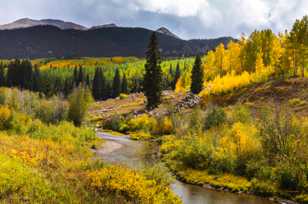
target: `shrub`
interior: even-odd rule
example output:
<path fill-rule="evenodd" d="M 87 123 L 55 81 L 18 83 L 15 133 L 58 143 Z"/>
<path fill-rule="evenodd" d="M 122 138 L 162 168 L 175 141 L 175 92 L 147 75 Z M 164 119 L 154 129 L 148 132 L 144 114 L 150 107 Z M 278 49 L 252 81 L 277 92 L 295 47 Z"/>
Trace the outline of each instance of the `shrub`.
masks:
<path fill-rule="evenodd" d="M 87 88 L 81 86 L 79 87 L 74 89 L 72 94 L 69 97 L 69 109 L 68 116 L 70 120 L 74 122 L 75 125 L 80 126 L 83 121 L 85 116 L 87 112 L 87 110 L 91 102 L 93 102 L 92 94 L 91 93 Z"/>
<path fill-rule="evenodd" d="M 173 124 L 171 118 L 167 116 L 163 117 L 162 117 L 157 120 L 156 126 L 153 131 L 153 133 L 158 134 L 164 135 L 165 134 L 171 134 L 173 131 Z"/>
<path fill-rule="evenodd" d="M 168 168 L 161 163 L 158 163 L 153 166 L 145 169 L 144 168 L 143 172 L 146 178 L 151 180 L 155 180 L 157 184 L 163 187 L 167 187 L 171 185 L 171 184 L 174 180 L 171 174 L 170 173 Z"/>
<path fill-rule="evenodd" d="M 304 100 L 299 99 L 301 98 L 293 98 L 289 100 L 288 103 L 289 105 L 294 106 L 302 106 L 306 104 L 307 102 Z"/>
<path fill-rule="evenodd" d="M 128 95 L 127 94 L 121 93 L 119 97 L 121 98 L 119 99 L 127 99 L 128 97 Z"/>
<path fill-rule="evenodd" d="M 50 203 L 56 200 L 57 198 L 55 193 L 49 185 L 42 175 L 35 170 L 25 165 L 21 162 L 4 155 L 0 153 L 0 187 L 1 201 L 5 203 Z"/>
<path fill-rule="evenodd" d="M 156 119 L 146 114 L 141 114 L 143 115 L 136 116 L 136 117 L 129 120 L 127 124 L 130 131 L 136 131 L 138 130 L 151 131 L 156 127 L 157 123 Z"/>
<path fill-rule="evenodd" d="M 115 115 L 117 116 L 113 116 L 110 120 L 109 118 L 108 120 L 104 122 L 103 127 L 110 130 L 121 132 L 126 132 L 130 129 L 129 128 L 127 124 L 125 119 L 121 116 Z"/>
<path fill-rule="evenodd" d="M 295 138 L 301 136 L 300 129 L 301 124 L 296 121 L 294 117 L 292 117 L 290 112 L 284 111 L 280 109 L 276 108 L 274 114 L 264 112 L 260 124 L 260 132 L 263 149 L 270 162 L 274 162 L 277 159 L 285 158 L 286 157 L 290 157 L 295 147 L 294 145 L 298 145 Z"/>
<path fill-rule="evenodd" d="M 251 181 L 252 185 L 251 187 L 253 192 L 257 195 L 262 196 L 274 196 L 277 192 L 277 190 L 274 184 L 270 181 L 265 181 L 254 179 Z"/>
<path fill-rule="evenodd" d="M 60 97 L 55 96 L 51 98 L 47 99 L 45 97 L 41 96 L 37 93 L 32 92 L 24 90 L 20 90 L 15 88 L 0 88 L 0 104 L 5 105 L 12 110 L 32 116 L 38 118 L 43 121 L 47 123 L 57 123 L 61 121 L 67 119 L 68 106 L 67 101 Z"/>
<path fill-rule="evenodd" d="M 138 131 L 136 132 L 130 132 L 129 134 L 131 139 L 136 140 L 144 140 L 151 139 L 152 137 L 151 133 L 150 133 L 146 131 Z"/>
<path fill-rule="evenodd" d="M 297 196 L 296 196 L 295 200 L 300 203 L 303 204 L 308 204 L 308 194 L 302 194 Z"/>
<path fill-rule="evenodd" d="M 239 122 L 244 123 L 248 123 L 252 122 L 251 112 L 246 106 L 242 105 L 237 105 L 233 107 L 232 108 L 230 116 L 231 123 Z"/>
<path fill-rule="evenodd" d="M 215 107 L 214 109 L 210 111 L 206 117 L 205 122 L 205 129 L 209 129 L 213 127 L 216 127 L 220 125 L 225 122 L 226 116 L 226 115 L 223 109 L 218 107 Z"/>
<path fill-rule="evenodd" d="M 105 192 L 114 193 L 119 193 L 124 196 L 128 199 L 135 202 L 140 203 L 177 203 L 181 203 L 179 199 L 167 188 L 162 188 L 160 185 L 156 184 L 154 180 L 147 178 L 141 174 L 133 170 L 124 167 L 116 166 L 112 166 L 110 167 L 106 167 L 96 171 L 88 172 L 87 176 L 90 188 L 94 189 L 101 193 Z"/>
<path fill-rule="evenodd" d="M 0 130 L 3 130 L 8 128 L 12 117 L 12 113 L 10 109 L 6 106 L 0 106 Z"/>
<path fill-rule="evenodd" d="M 305 174 L 304 176 L 297 167 L 293 165 L 288 165 L 288 163 L 284 161 L 284 165 L 281 165 L 277 173 L 278 182 L 281 188 L 283 189 L 287 189 L 292 190 L 301 188 L 299 187 L 305 184 L 302 183 L 306 180 Z"/>
<path fill-rule="evenodd" d="M 182 144 L 178 147 L 177 156 L 177 157 L 182 163 L 188 167 L 190 167 L 196 169 L 205 169 L 209 166 L 212 161 L 211 160 L 212 148 L 211 146 L 205 138 L 196 137 L 192 136 L 193 137 L 186 138 Z"/>
<path fill-rule="evenodd" d="M 49 123 L 57 123 L 63 120 L 67 120 L 68 110 L 68 105 L 66 101 L 61 101 L 55 97 L 49 100 L 43 100 L 39 103 L 41 104 L 36 108 L 35 114 L 35 118 L 36 117 L 40 119 L 44 122 Z"/>

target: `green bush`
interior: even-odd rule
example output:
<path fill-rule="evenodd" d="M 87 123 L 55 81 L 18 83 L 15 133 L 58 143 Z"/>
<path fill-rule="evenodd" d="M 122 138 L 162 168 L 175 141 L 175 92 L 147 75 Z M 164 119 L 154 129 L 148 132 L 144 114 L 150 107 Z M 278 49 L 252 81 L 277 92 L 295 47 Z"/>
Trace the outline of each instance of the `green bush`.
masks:
<path fill-rule="evenodd" d="M 205 169 L 209 167 L 211 162 L 211 159 L 212 149 L 205 139 L 196 137 L 191 137 L 193 138 L 188 138 L 178 147 L 177 156 L 177 157 L 185 166 L 196 169 Z"/>
<path fill-rule="evenodd" d="M 210 111 L 206 117 L 205 122 L 205 129 L 209 129 L 213 127 L 216 127 L 224 123 L 226 119 L 226 115 L 223 109 L 219 107 L 215 107 L 214 109 Z"/>
<path fill-rule="evenodd" d="M 246 106 L 242 105 L 237 105 L 233 107 L 232 106 L 231 117 L 231 121 L 232 123 L 239 122 L 244 123 L 248 123 L 252 121 L 251 112 Z"/>
<path fill-rule="evenodd" d="M 147 179 L 155 180 L 158 185 L 165 187 L 170 186 L 170 185 L 174 180 L 168 169 L 164 164 L 160 163 L 158 163 L 153 166 L 148 168 L 146 168 L 143 170 L 143 174 L 145 175 Z"/>
<path fill-rule="evenodd" d="M 300 203 L 303 204 L 308 204 L 308 194 L 302 194 L 297 196 L 296 196 L 295 200 Z"/>
<path fill-rule="evenodd" d="M 272 182 L 268 181 L 265 181 L 254 179 L 251 181 L 252 185 L 251 187 L 253 192 L 257 195 L 262 196 L 274 196 L 277 192 L 277 190 L 275 186 Z"/>
<path fill-rule="evenodd" d="M 91 102 L 93 102 L 92 94 L 91 93 L 87 88 L 81 86 L 79 87 L 74 89 L 72 93 L 69 97 L 69 107 L 68 116 L 71 121 L 77 126 L 80 126 L 82 123 L 84 119 Z"/>
<path fill-rule="evenodd" d="M 298 168 L 296 166 L 288 164 L 286 161 L 283 166 L 282 164 L 278 170 L 277 175 L 277 176 L 279 184 L 282 189 L 286 189 L 291 190 L 298 189 L 301 187 L 299 186 L 305 185 L 302 183 L 306 180 L 305 176 L 300 173 Z"/>
<path fill-rule="evenodd" d="M 106 130 L 107 129 L 119 132 L 124 132 L 124 133 L 128 131 L 129 129 L 128 125 L 127 124 L 125 119 L 121 116 L 115 115 L 117 116 L 114 116 L 110 119 L 104 122 L 103 126 Z"/>
<path fill-rule="evenodd" d="M 54 97 L 49 100 L 42 100 L 40 104 L 36 109 L 35 114 L 35 116 L 44 122 L 49 123 L 57 123 L 64 120 L 67 120 L 68 112 L 68 105 L 66 101 L 62 101 L 57 98 L 58 97 Z"/>

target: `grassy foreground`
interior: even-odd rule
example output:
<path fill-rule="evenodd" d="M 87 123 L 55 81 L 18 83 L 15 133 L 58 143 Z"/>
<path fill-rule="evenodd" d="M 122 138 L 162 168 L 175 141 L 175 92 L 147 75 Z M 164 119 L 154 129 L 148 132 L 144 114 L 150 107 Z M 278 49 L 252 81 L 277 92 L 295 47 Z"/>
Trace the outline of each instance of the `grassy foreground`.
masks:
<path fill-rule="evenodd" d="M 167 186 L 157 182 L 155 178 L 138 171 L 132 170 L 125 167 L 106 164 L 104 161 L 96 159 L 91 147 L 98 147 L 103 141 L 97 139 L 96 134 L 92 128 L 82 127 L 75 127 L 67 118 L 68 106 L 64 100 L 56 97 L 52 99 L 43 98 L 35 93 L 14 89 L 0 88 L 0 95 L 0 203 L 7 203 L 150 203 L 182 203 Z"/>

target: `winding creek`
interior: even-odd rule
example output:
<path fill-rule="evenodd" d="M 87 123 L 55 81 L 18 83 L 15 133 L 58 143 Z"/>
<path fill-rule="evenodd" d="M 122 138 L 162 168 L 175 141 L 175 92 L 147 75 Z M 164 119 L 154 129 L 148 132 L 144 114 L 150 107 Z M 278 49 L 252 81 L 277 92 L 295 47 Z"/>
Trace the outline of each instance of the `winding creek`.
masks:
<path fill-rule="evenodd" d="M 102 138 L 106 141 L 102 149 L 97 150 L 97 154 L 110 163 L 126 165 L 132 168 L 137 169 L 144 167 L 150 163 L 156 162 L 146 158 L 142 153 L 145 147 L 145 143 L 141 141 L 136 141 L 132 140 L 127 136 L 113 136 L 109 134 L 105 133 L 98 133 L 97 135 Z M 182 200 L 184 204 L 273 204 L 274 202 L 259 197 L 248 195 L 242 195 L 212 190 L 198 186 L 186 184 L 182 182 L 176 180 L 172 185 L 173 190 Z"/>

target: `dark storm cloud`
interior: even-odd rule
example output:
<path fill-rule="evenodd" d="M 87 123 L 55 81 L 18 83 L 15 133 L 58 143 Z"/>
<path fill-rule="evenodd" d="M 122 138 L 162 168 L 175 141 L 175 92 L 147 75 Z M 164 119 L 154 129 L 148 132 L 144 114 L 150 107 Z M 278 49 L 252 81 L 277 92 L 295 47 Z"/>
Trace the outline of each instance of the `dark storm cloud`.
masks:
<path fill-rule="evenodd" d="M 37 19 L 50 18 L 68 20 L 88 26 L 110 23 L 115 23 L 121 26 L 146 27 L 156 29 L 162 26 L 167 27 L 178 35 L 184 38 L 204 38 L 231 35 L 230 36 L 238 37 L 241 33 L 248 33 L 255 29 L 271 27 L 276 32 L 289 28 L 295 19 L 307 14 L 308 8 L 308 1 L 306 0 L 214 0 L 133 0 L 127 1 L 123 0 L 12 0 L 1 2 L 0 13 L 0 24 L 7 23 L 17 19 L 27 17 Z"/>

